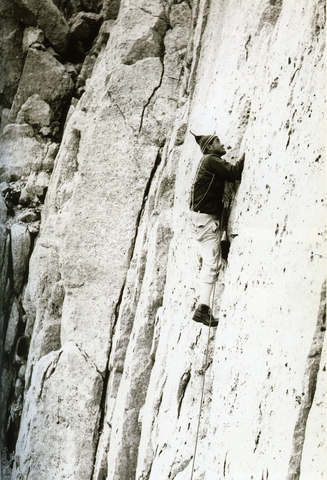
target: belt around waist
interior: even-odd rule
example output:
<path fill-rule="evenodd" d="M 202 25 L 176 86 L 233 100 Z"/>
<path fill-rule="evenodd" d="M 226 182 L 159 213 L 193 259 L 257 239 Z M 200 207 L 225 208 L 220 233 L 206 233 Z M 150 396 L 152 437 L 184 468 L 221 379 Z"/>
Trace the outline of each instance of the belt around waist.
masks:
<path fill-rule="evenodd" d="M 190 212 L 191 216 L 196 216 L 196 217 L 200 216 L 204 218 L 216 220 L 218 219 L 217 215 L 205 213 L 205 212 L 191 210 Z"/>

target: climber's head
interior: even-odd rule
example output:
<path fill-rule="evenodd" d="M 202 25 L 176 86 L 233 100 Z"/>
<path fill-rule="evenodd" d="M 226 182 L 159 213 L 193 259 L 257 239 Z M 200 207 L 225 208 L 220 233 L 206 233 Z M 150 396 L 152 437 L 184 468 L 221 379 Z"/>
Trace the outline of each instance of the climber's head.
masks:
<path fill-rule="evenodd" d="M 203 153 L 212 153 L 217 155 L 221 157 L 222 156 L 227 153 L 226 152 L 226 151 L 223 144 L 222 144 L 217 136 L 215 136 L 211 142 L 210 142 L 206 148 L 206 151 Z"/>
<path fill-rule="evenodd" d="M 206 136 L 202 135 L 196 135 L 191 132 L 193 136 L 194 136 L 196 141 L 199 145 L 201 149 L 202 153 L 207 154 L 213 153 L 219 156 L 223 156 L 226 152 L 218 137 L 214 134 Z"/>

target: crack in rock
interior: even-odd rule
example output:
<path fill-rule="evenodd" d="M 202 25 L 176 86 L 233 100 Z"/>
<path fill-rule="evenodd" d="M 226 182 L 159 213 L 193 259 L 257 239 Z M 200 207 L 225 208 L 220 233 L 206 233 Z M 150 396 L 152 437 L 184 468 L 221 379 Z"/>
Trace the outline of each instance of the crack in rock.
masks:
<path fill-rule="evenodd" d="M 107 92 L 109 98 L 112 103 L 113 106 L 117 108 L 117 109 L 120 113 L 123 118 L 123 119 L 126 124 L 126 118 L 123 112 L 119 106 L 117 102 L 114 101 L 111 95 L 110 91 Z"/>
<path fill-rule="evenodd" d="M 150 103 L 158 89 L 160 89 L 160 88 L 162 84 L 164 73 L 164 66 L 162 63 L 162 70 L 160 80 L 159 79 L 159 84 L 155 87 L 154 88 L 148 100 L 144 106 L 143 107 L 141 115 L 140 127 L 139 128 L 139 133 L 141 133 L 146 108 L 148 107 Z"/>
<path fill-rule="evenodd" d="M 136 224 L 135 235 L 133 240 L 132 241 L 129 253 L 129 259 L 131 260 L 133 256 L 134 251 L 139 228 L 145 206 L 147 201 L 151 186 L 157 171 L 162 159 L 162 157 L 159 148 L 156 158 L 151 172 L 147 183 L 145 188 L 141 207 L 137 217 Z"/>

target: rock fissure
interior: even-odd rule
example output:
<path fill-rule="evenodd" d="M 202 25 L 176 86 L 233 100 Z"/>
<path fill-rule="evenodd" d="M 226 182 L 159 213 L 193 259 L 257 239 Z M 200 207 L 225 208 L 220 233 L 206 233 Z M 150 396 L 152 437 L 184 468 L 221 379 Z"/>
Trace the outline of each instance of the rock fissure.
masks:
<path fill-rule="evenodd" d="M 98 433 L 97 441 L 95 446 L 95 450 L 91 479 L 100 479 L 97 475 L 97 458 L 100 454 L 99 450 L 100 446 L 101 437 L 104 433 L 104 426 L 106 421 L 107 405 L 107 398 L 108 392 L 111 373 L 109 368 L 112 351 L 112 347 L 114 342 L 115 331 L 119 316 L 119 313 L 122 301 L 126 283 L 126 280 L 121 289 L 118 300 L 115 307 L 114 312 L 114 320 L 111 329 L 110 338 L 111 338 L 109 351 L 108 352 L 107 362 L 104 375 L 102 375 L 103 380 L 103 384 L 102 393 L 101 397 L 99 411 L 100 409 L 100 415 Z M 107 471 L 103 466 L 101 471 Z"/>
<path fill-rule="evenodd" d="M 226 473 L 227 459 L 228 452 L 226 452 L 223 464 L 223 476 L 226 477 Z"/>
<path fill-rule="evenodd" d="M 246 60 L 248 60 L 249 48 L 252 36 L 250 34 L 245 44 L 246 56 Z"/>
<path fill-rule="evenodd" d="M 96 441 L 95 443 L 94 456 L 92 464 L 92 469 L 90 479 L 94 478 L 96 470 L 96 460 L 98 455 L 99 447 L 100 440 L 103 433 L 105 420 L 106 408 L 106 398 L 109 381 L 110 373 L 108 367 L 109 361 L 108 359 L 108 363 L 106 367 L 106 372 L 104 376 L 102 376 L 103 380 L 102 394 L 101 397 L 99 409 L 100 409 L 100 414 L 99 423 Z"/>
<path fill-rule="evenodd" d="M 201 40 L 204 34 L 205 29 L 207 24 L 210 7 L 210 0 L 206 0 L 202 12 L 201 25 L 200 29 L 199 38 L 192 57 L 192 63 L 189 77 L 187 87 L 187 92 L 190 104 L 192 101 L 195 87 L 197 72 L 200 60 L 201 46 Z M 194 16 L 193 25 L 194 30 L 199 27 L 197 26 L 198 20 L 200 13 L 200 0 L 197 5 L 197 9 Z M 194 44 L 192 44 L 193 49 L 194 51 Z"/>
<path fill-rule="evenodd" d="M 161 20 L 166 20 L 166 16 L 162 14 L 156 15 L 155 15 L 149 10 L 143 7 L 138 6 L 137 8 L 143 12 L 151 16 L 151 17 L 158 18 L 163 19 Z"/>
<path fill-rule="evenodd" d="M 152 92 L 147 101 L 143 107 L 141 114 L 141 117 L 139 129 L 139 134 L 140 134 L 142 130 L 145 113 L 146 110 L 150 104 L 153 98 L 156 93 L 160 88 L 161 87 L 164 75 L 164 65 L 162 62 L 162 69 L 160 79 L 158 85 L 154 87 L 153 91 Z"/>
<path fill-rule="evenodd" d="M 110 91 L 106 92 L 108 93 L 108 97 L 109 97 L 112 103 L 117 109 L 123 118 L 123 119 L 126 124 L 126 118 L 124 113 L 120 107 L 117 102 L 114 101 L 111 95 Z"/>
<path fill-rule="evenodd" d="M 37 400 L 40 400 L 42 396 L 43 390 L 46 380 L 48 380 L 54 373 L 56 369 L 58 363 L 63 352 L 61 350 L 58 355 L 58 356 L 55 361 L 52 361 L 43 372 L 40 384 L 40 389 L 37 396 Z"/>
<path fill-rule="evenodd" d="M 258 447 L 260 439 L 261 433 L 261 432 L 260 430 L 255 440 L 255 442 L 254 453 L 255 453 Z"/>
<path fill-rule="evenodd" d="M 162 157 L 160 148 L 157 153 L 156 158 L 146 185 L 144 192 L 140 210 L 137 215 L 134 238 L 132 239 L 131 246 L 129 250 L 129 259 L 131 260 L 133 257 L 135 246 L 139 228 L 145 207 L 147 202 L 150 189 L 156 175 L 158 168 L 161 163 Z"/>
<path fill-rule="evenodd" d="M 120 309 L 122 302 L 124 292 L 126 283 L 126 278 L 120 290 L 120 292 L 119 297 L 114 310 L 114 320 L 112 328 L 112 332 L 113 336 L 115 332 L 115 328 L 118 320 Z M 109 358 L 110 356 L 110 351 L 109 353 Z"/>
<path fill-rule="evenodd" d="M 90 357 L 87 353 L 82 347 L 82 346 L 74 342 L 74 344 L 80 352 L 88 364 L 92 366 L 100 376 L 104 379 L 105 375 L 104 373 L 100 371 L 97 365 L 93 362 L 92 361 Z"/>

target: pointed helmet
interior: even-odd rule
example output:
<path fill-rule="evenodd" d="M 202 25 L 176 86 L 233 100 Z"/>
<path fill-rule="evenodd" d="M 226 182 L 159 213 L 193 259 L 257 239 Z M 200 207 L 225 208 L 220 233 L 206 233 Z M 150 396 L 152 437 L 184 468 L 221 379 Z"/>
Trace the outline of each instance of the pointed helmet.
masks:
<path fill-rule="evenodd" d="M 201 149 L 202 153 L 204 153 L 207 147 L 212 141 L 215 138 L 216 134 L 216 133 L 209 135 L 203 136 L 205 135 L 196 135 L 192 132 L 190 130 L 190 133 L 194 136 L 196 141 L 199 145 Z"/>

